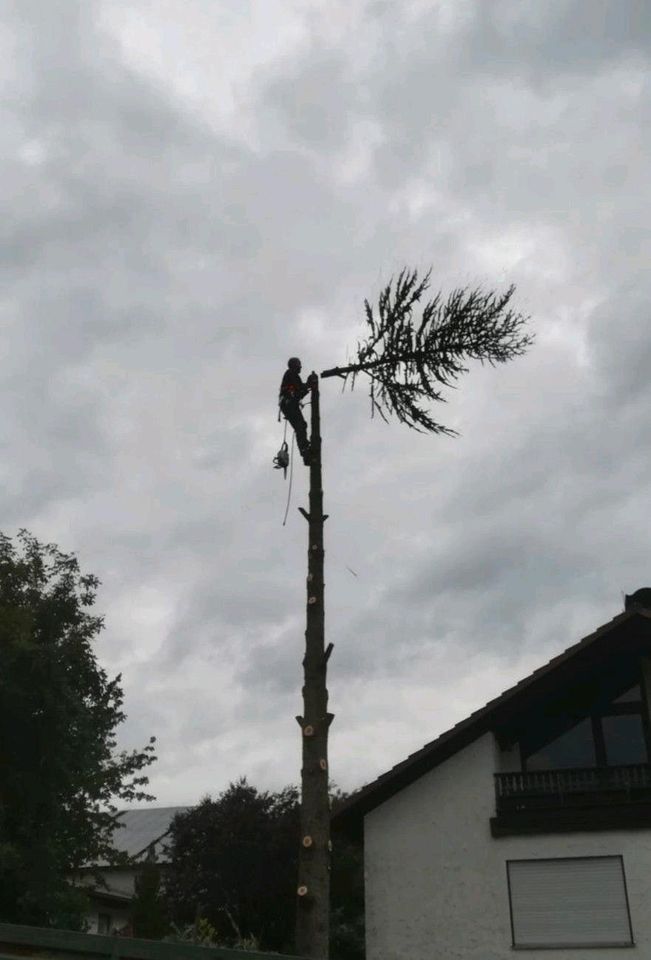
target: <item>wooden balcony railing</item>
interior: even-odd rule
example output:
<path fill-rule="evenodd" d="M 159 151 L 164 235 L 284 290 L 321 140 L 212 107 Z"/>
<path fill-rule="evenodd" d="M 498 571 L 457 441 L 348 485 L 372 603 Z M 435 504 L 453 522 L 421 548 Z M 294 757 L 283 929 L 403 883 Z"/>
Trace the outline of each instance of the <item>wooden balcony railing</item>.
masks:
<path fill-rule="evenodd" d="M 573 806 L 604 806 L 626 803 L 647 803 L 651 801 L 651 764 L 630 765 L 594 768 L 578 768 L 495 774 L 496 814 Z"/>

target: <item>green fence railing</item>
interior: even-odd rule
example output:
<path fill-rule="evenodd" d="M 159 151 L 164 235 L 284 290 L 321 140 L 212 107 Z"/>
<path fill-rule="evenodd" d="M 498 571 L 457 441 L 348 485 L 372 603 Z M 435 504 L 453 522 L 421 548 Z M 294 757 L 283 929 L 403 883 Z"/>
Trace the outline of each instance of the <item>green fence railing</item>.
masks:
<path fill-rule="evenodd" d="M 0 923 L 0 960 L 14 960 L 18 957 L 42 957 L 50 956 L 55 960 L 79 960 L 83 958 L 117 960 L 298 960 L 302 959 L 277 953 L 243 950 L 199 945 L 183 942 L 169 942 L 146 940 L 128 937 L 90 934 L 64 930 Z"/>

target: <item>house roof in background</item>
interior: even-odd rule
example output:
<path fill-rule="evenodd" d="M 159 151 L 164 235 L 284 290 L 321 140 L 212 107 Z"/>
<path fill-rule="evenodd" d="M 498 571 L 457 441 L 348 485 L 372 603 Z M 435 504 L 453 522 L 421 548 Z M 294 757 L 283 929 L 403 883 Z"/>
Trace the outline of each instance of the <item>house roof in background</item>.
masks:
<path fill-rule="evenodd" d="M 147 852 L 153 844 L 157 862 L 165 862 L 168 858 L 164 839 L 170 829 L 173 818 L 178 813 L 183 813 L 192 808 L 185 806 L 177 807 L 155 807 L 120 811 L 119 819 L 122 826 L 114 829 L 113 844 L 116 850 L 123 852 L 133 859 L 144 858 Z M 100 862 L 97 866 L 107 866 L 106 862 Z"/>
<path fill-rule="evenodd" d="M 613 655 L 617 650 L 630 651 L 641 639 L 648 644 L 651 652 L 651 610 L 632 603 L 629 608 L 558 655 L 462 721 L 362 788 L 346 800 L 332 817 L 333 825 L 354 836 L 361 836 L 364 816 L 376 807 L 479 737 L 503 724 L 534 697 L 553 692 L 554 687 L 562 678 L 585 668 L 596 660 Z"/>

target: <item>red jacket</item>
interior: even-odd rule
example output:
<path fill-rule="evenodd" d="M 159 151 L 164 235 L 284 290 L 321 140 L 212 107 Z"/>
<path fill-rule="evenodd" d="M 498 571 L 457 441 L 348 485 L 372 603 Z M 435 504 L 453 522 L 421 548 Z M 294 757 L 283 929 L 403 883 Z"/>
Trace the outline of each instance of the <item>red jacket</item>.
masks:
<path fill-rule="evenodd" d="M 302 381 L 300 374 L 288 368 L 285 373 L 282 380 L 280 390 L 280 400 L 293 399 L 301 400 L 309 391 L 309 386 Z"/>

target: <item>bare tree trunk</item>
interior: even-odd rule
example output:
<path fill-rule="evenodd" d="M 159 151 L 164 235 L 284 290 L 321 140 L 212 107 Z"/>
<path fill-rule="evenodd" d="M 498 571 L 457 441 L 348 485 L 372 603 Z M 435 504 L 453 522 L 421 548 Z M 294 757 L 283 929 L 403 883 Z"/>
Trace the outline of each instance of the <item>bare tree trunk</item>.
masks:
<path fill-rule="evenodd" d="M 327 712 L 328 695 L 326 685 L 327 660 L 332 648 L 324 649 L 324 558 L 323 531 L 324 523 L 321 460 L 321 447 L 318 379 L 312 388 L 311 415 L 310 513 L 300 510 L 309 522 L 308 553 L 306 646 L 304 659 L 303 716 L 297 718 L 302 730 L 302 754 L 301 839 L 299 855 L 299 877 L 296 930 L 296 950 L 299 955 L 317 960 L 327 960 L 329 953 L 330 845 L 330 816 L 328 796 L 328 731 L 334 715 Z"/>

